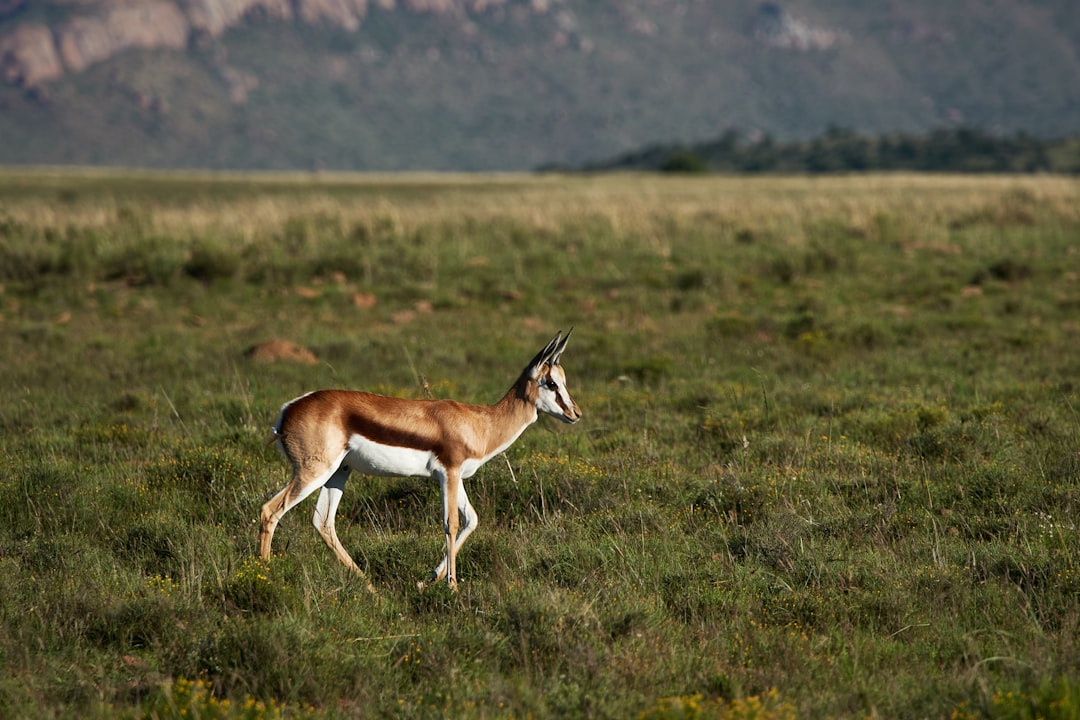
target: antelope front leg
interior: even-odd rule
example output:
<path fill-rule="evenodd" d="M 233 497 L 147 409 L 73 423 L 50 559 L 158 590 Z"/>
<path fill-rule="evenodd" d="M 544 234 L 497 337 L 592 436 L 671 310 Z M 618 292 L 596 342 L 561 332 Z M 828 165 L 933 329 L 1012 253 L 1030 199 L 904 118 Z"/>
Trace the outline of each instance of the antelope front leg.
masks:
<path fill-rule="evenodd" d="M 464 543 L 476 528 L 478 524 L 478 516 L 468 497 L 464 483 L 462 480 L 459 485 L 458 504 L 458 510 L 461 520 L 461 525 L 455 541 L 455 552 L 459 553 Z M 422 581 L 418 583 L 418 588 L 422 590 L 428 585 L 439 581 L 447 574 L 448 556 L 444 554 L 444 557 L 438 566 L 431 571 L 427 582 Z"/>
<path fill-rule="evenodd" d="M 449 587 L 453 590 L 457 588 L 456 569 L 456 553 L 459 546 L 457 539 L 459 523 L 458 505 L 461 489 L 460 471 L 452 470 L 439 476 L 442 494 L 443 508 L 442 516 L 444 533 L 446 544 L 446 553 L 443 560 L 429 575 L 428 583 L 418 582 L 418 588 L 422 590 L 428 585 L 436 583 L 445 576 Z"/>
<path fill-rule="evenodd" d="M 451 468 L 447 473 L 443 495 L 443 514 L 446 543 L 446 555 L 447 563 L 446 574 L 448 586 L 452 590 L 456 590 L 457 586 L 456 565 L 457 539 L 459 524 L 458 499 L 461 483 L 459 471 Z"/>

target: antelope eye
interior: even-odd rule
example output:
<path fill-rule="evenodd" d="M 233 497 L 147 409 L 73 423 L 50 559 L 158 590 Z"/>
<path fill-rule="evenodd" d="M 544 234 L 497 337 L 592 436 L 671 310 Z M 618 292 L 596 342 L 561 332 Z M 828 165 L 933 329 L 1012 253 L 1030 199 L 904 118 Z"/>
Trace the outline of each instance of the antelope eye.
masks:
<path fill-rule="evenodd" d="M 545 387 L 550 390 L 557 390 L 558 386 L 557 382 L 550 378 L 548 378 L 544 383 Z"/>

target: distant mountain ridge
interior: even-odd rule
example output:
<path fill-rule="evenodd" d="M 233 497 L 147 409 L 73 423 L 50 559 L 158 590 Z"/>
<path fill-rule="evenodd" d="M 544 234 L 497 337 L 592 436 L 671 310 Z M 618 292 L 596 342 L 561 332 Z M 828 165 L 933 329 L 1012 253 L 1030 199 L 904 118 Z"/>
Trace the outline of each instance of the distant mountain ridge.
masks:
<path fill-rule="evenodd" d="M 702 140 L 734 127 L 782 138 L 810 137 L 835 124 L 865 132 L 917 132 L 953 125 L 1061 136 L 1080 131 L 1080 22 L 1070 0 L 953 5 L 924 0 L 853 7 L 817 0 L 754 3 L 743 0 L 37 0 L 0 0 L 0 163 L 76 163 L 158 167 L 512 170 L 551 164 L 578 165 L 655 143 Z"/>

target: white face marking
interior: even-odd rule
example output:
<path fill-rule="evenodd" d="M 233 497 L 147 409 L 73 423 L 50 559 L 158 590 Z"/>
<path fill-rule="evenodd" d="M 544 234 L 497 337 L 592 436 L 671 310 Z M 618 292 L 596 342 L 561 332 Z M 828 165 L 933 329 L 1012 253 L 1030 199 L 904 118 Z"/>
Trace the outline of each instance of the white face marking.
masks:
<path fill-rule="evenodd" d="M 580 414 L 575 403 L 566 388 L 565 374 L 560 366 L 556 365 L 550 367 L 547 373 L 540 376 L 538 380 L 539 390 L 537 405 L 538 411 L 551 415 L 565 422 L 572 423 L 580 419 Z"/>
<path fill-rule="evenodd" d="M 348 446 L 349 450 L 345 462 L 353 469 L 364 474 L 384 476 L 403 476 L 432 477 L 436 468 L 441 468 L 441 464 L 432 452 L 381 444 L 372 441 L 355 433 L 349 440 Z"/>

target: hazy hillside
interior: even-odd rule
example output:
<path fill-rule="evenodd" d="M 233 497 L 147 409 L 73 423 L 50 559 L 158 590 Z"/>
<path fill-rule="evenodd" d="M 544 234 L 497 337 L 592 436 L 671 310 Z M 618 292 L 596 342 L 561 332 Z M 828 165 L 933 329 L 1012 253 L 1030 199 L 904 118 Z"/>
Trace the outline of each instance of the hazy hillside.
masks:
<path fill-rule="evenodd" d="M 867 132 L 916 131 L 959 124 L 997 131 L 1060 135 L 1080 130 L 1080 17 L 1069 0 L 944 3 L 928 0 L 868 4 L 819 0 L 783 3 L 718 0 L 276 0 L 0 0 L 0 162 L 256 168 L 429 169 L 523 169 L 551 163 L 578 164 L 652 143 L 711 139 L 729 127 L 786 138 L 811 137 L 831 124 Z"/>

